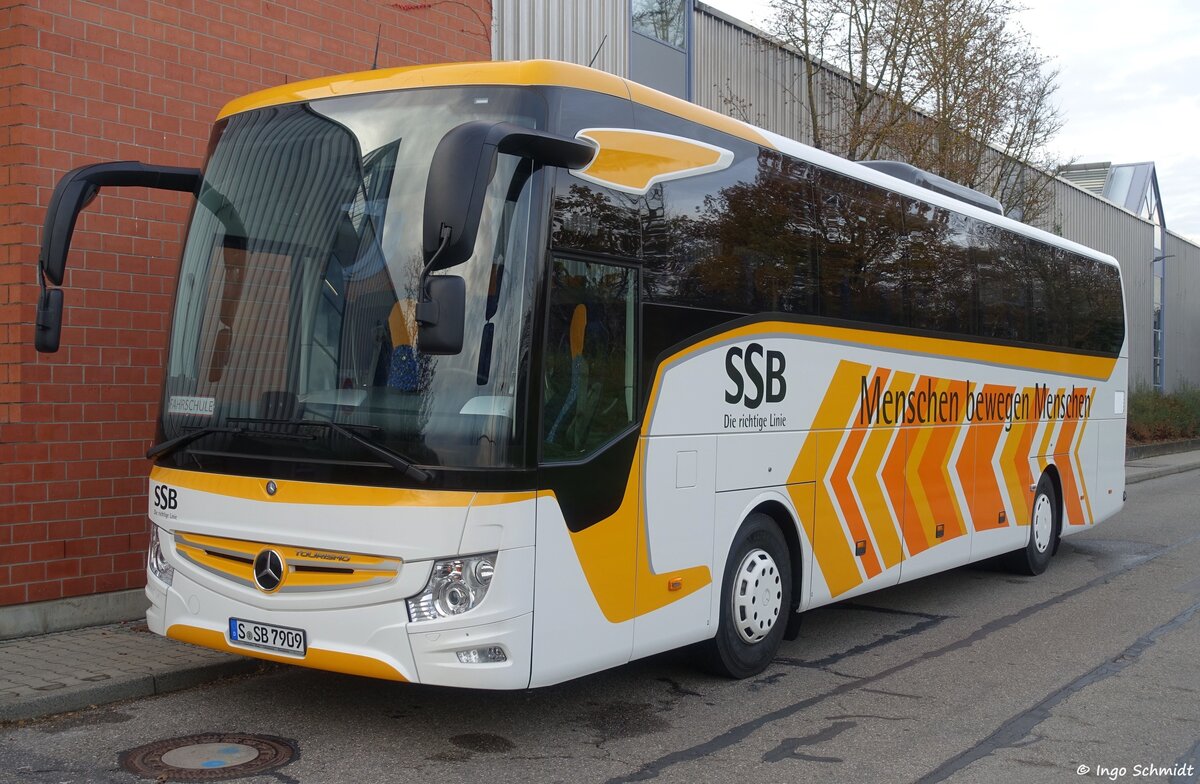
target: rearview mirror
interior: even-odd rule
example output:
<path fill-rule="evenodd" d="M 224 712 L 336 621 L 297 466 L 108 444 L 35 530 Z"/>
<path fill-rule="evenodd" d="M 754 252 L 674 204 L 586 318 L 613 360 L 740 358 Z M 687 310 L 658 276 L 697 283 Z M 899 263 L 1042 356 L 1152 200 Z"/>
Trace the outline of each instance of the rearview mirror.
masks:
<path fill-rule="evenodd" d="M 596 148 L 588 142 L 504 122 L 470 121 L 454 128 L 441 139 L 435 151 L 428 176 L 423 217 L 423 249 L 428 271 L 440 270 L 465 262 L 473 254 L 485 193 L 494 172 L 497 153 L 513 154 L 546 165 L 575 169 L 583 167 L 593 159 Z"/>
<path fill-rule="evenodd" d="M 63 293 L 61 289 L 42 289 L 37 305 L 35 328 L 35 349 L 41 353 L 53 353 L 58 351 L 60 342 L 63 306 Z"/>
<path fill-rule="evenodd" d="M 456 355 L 462 351 L 464 339 L 466 280 L 457 276 L 432 276 L 425 279 L 423 297 L 416 307 L 416 320 L 418 325 L 417 348 L 421 353 L 432 355 Z"/>

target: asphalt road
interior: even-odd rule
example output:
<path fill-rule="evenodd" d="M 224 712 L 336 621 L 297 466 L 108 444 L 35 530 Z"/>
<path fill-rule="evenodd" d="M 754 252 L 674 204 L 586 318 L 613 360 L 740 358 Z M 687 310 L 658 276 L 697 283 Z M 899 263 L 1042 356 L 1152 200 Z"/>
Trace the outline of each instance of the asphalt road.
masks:
<path fill-rule="evenodd" d="M 242 781 L 267 782 L 681 782 L 978 782 L 1197 781 L 1200 756 L 1200 471 L 1132 485 L 1124 514 L 1064 543 L 1046 575 L 1028 579 L 981 567 L 959 569 L 810 613 L 799 640 L 785 644 L 776 663 L 757 679 L 734 683 L 699 674 L 681 654 L 664 655 L 549 689 L 517 693 L 469 692 L 380 682 L 289 668 L 269 668 L 259 675 L 0 730 L 0 782 L 138 782 L 117 766 L 119 752 L 159 739 L 202 732 L 263 733 L 293 740 L 300 757 L 277 772 Z M 1145 775 L 1150 764 L 1184 774 Z"/>

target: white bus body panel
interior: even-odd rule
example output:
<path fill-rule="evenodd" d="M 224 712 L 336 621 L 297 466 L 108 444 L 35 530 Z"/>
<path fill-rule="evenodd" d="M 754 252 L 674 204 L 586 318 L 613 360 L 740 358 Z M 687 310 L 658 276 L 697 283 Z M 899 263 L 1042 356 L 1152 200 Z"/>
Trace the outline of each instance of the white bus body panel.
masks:
<path fill-rule="evenodd" d="M 449 502 L 439 507 L 437 492 L 418 495 L 425 505 L 376 505 L 352 503 L 356 495 L 377 493 L 378 489 L 323 485 L 323 492 L 343 496 L 348 503 L 276 501 L 265 492 L 258 499 L 243 491 L 217 492 L 214 487 L 266 485 L 264 480 L 155 469 L 150 492 L 151 519 L 162 531 L 162 553 L 175 572 L 170 586 L 149 575 L 146 592 L 152 603 L 147 615 L 150 628 L 157 633 L 235 653 L 289 663 L 407 681 L 450 686 L 511 689 L 528 687 L 532 657 L 532 620 L 535 562 L 533 493 L 518 501 L 485 494 L 442 493 Z M 324 551 L 326 556 L 354 553 L 387 559 L 395 574 L 359 585 L 290 588 L 287 577 L 276 593 L 266 593 L 237 573 L 238 563 L 200 562 L 178 545 L 194 540 L 217 550 L 227 541 L 249 553 L 264 549 Z M 405 600 L 421 591 L 428 581 L 434 558 L 497 551 L 494 577 L 481 604 L 462 615 L 411 624 Z M 232 617 L 305 631 L 308 653 L 304 658 L 230 642 L 227 631 Z M 461 664 L 457 650 L 502 646 L 508 659 L 503 663 Z M 314 484 L 279 482 L 277 498 L 298 490 L 312 496 Z M 164 509 L 155 505 L 156 491 L 164 498 L 172 490 L 174 506 Z M 192 479 L 207 489 L 188 487 Z"/>

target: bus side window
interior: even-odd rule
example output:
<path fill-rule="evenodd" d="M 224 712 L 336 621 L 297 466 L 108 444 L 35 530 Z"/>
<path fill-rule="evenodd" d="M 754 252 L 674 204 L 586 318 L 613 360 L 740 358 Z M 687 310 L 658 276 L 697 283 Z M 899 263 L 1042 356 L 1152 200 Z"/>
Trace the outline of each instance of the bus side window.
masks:
<path fill-rule="evenodd" d="M 633 423 L 634 358 L 635 270 L 614 265 L 557 258 L 553 260 L 544 366 L 543 409 L 542 413 L 543 455 L 547 461 L 576 459 L 596 450 Z"/>
<path fill-rule="evenodd" d="M 905 326 L 905 263 L 902 246 L 903 200 L 899 195 L 824 169 L 817 169 L 813 190 L 813 215 L 818 244 L 820 289 L 819 314 L 829 317 L 888 325 Z"/>

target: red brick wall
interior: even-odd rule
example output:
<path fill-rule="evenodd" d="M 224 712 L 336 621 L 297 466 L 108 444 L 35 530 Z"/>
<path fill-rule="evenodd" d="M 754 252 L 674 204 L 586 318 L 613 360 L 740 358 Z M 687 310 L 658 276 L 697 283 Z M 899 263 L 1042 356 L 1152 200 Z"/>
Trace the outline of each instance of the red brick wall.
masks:
<path fill-rule="evenodd" d="M 109 189 L 84 212 L 72 243 L 61 351 L 55 355 L 37 355 L 32 348 L 37 248 L 45 208 L 58 177 L 75 166 L 110 160 L 135 160 L 170 165 L 198 166 L 215 113 L 230 98 L 288 81 L 370 68 L 380 28 L 379 66 L 386 67 L 432 62 L 490 59 L 490 1 L 392 4 L 370 0 L 188 0 L 0 0 L 0 606 L 142 586 L 147 537 L 145 452 L 153 436 L 175 272 L 189 197 L 144 189 Z"/>

